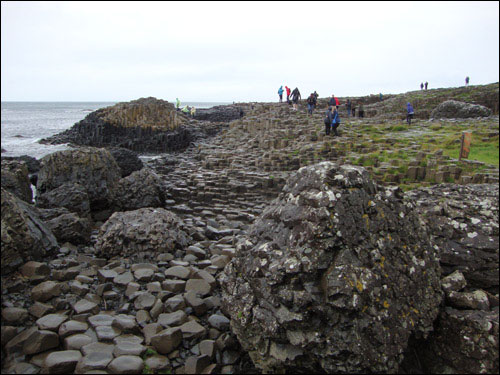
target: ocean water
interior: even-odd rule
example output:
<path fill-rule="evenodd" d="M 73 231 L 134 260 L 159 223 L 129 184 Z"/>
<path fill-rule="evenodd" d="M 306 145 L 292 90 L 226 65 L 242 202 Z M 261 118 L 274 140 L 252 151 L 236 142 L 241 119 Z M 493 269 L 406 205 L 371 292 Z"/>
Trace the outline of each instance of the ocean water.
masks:
<path fill-rule="evenodd" d="M 48 154 L 69 148 L 66 144 L 56 145 L 46 145 L 38 143 L 39 140 L 59 133 L 71 127 L 90 113 L 98 109 L 116 104 L 116 102 L 1 102 L 1 140 L 2 156 L 16 156 L 27 155 L 39 159 Z M 188 102 L 182 102 L 181 105 L 195 106 L 197 108 L 207 108 L 228 103 Z"/>

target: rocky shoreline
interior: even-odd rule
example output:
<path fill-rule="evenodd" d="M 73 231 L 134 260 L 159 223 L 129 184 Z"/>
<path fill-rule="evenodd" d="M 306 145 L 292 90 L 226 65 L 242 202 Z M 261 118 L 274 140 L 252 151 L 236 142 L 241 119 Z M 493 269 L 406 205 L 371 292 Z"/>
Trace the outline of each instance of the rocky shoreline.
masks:
<path fill-rule="evenodd" d="M 321 114 L 292 113 L 286 104 L 245 103 L 213 109 L 194 119 L 179 120 L 171 107 L 150 98 L 136 101 L 113 115 L 135 122 L 122 135 L 133 142 L 111 141 L 102 148 L 83 146 L 49 155 L 38 162 L 2 159 L 2 373 L 254 373 L 267 372 L 498 373 L 498 248 L 498 180 L 487 183 L 441 183 L 405 191 L 374 176 L 369 169 L 349 164 L 339 146 L 351 139 L 347 125 L 336 144 L 307 130 L 321 122 Z M 178 146 L 148 152 L 178 151 L 144 162 L 131 150 L 151 147 L 143 140 L 156 136 L 135 130 L 139 118 L 153 130 L 157 127 L 146 114 L 173 124 L 169 131 L 192 126 L 204 134 Z M 105 115 L 92 114 L 76 127 L 81 139 L 92 139 L 101 147 L 106 138 L 89 123 L 109 120 L 114 109 Z M 283 157 L 285 148 L 298 144 L 307 152 L 308 158 Z M 30 186 L 36 181 L 35 202 Z M 498 115 L 492 119 L 498 134 Z M 319 151 L 325 142 L 330 142 L 330 148 Z M 142 103 L 145 108 L 128 112 Z"/>

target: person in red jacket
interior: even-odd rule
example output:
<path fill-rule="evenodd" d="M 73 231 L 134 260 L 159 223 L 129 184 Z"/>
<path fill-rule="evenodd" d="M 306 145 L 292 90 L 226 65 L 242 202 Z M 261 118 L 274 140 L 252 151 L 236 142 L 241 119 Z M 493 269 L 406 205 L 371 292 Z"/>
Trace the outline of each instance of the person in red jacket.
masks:
<path fill-rule="evenodd" d="M 286 85 L 285 87 L 287 96 L 287 103 L 289 104 L 291 103 L 289 97 L 291 92 L 290 87 L 289 89 Z"/>

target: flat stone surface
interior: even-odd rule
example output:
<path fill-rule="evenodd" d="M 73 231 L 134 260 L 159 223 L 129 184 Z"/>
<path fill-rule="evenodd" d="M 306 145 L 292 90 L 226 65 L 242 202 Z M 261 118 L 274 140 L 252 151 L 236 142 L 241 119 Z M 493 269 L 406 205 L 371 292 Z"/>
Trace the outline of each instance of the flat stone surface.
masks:
<path fill-rule="evenodd" d="M 139 356 L 143 354 L 146 350 L 146 347 L 142 345 L 132 342 L 124 341 L 117 344 L 116 345 L 114 351 L 114 356 L 117 357 L 124 355 L 130 355 Z"/>
<path fill-rule="evenodd" d="M 32 299 L 36 301 L 43 302 L 47 301 L 54 297 L 59 296 L 61 292 L 59 283 L 52 281 L 45 281 L 34 287 L 31 291 L 31 295 Z"/>
<path fill-rule="evenodd" d="M 76 314 L 93 313 L 94 313 L 98 312 L 99 308 L 99 307 L 96 303 L 88 301 L 89 300 L 83 299 L 73 305 L 73 308 Z"/>
<path fill-rule="evenodd" d="M 16 324 L 14 325 L 22 324 L 28 317 L 28 310 L 24 309 L 25 308 L 9 307 L 4 307 L 6 308 L 2 308 L 1 317 L 2 315 L 2 321 L 11 324 Z"/>
<path fill-rule="evenodd" d="M 99 326 L 95 328 L 95 329 L 98 339 L 104 341 L 110 341 L 121 334 L 120 330 L 110 326 Z"/>
<path fill-rule="evenodd" d="M 43 330 L 58 331 L 60 325 L 68 319 L 68 315 L 58 314 L 49 314 L 45 316 L 41 318 L 40 318 L 35 322 L 39 329 Z"/>
<path fill-rule="evenodd" d="M 159 315 L 158 319 L 158 323 L 165 327 L 169 327 L 178 326 L 186 322 L 188 318 L 186 314 L 183 310 L 179 310 L 171 313 L 164 313 Z"/>
<path fill-rule="evenodd" d="M 79 350 L 83 347 L 93 342 L 93 339 L 89 336 L 83 333 L 79 333 L 71 335 L 65 338 L 64 337 L 63 345 L 64 349 L 69 350 Z"/>
<path fill-rule="evenodd" d="M 186 280 L 189 279 L 191 272 L 187 267 L 181 266 L 175 266 L 168 268 L 164 273 L 167 278 L 177 278 Z"/>
<path fill-rule="evenodd" d="M 141 357 L 130 355 L 123 355 L 111 361 L 111 362 L 108 366 L 108 370 L 116 374 L 141 374 L 144 367 L 144 363 Z"/>
<path fill-rule="evenodd" d="M 114 316 L 106 314 L 100 314 L 89 317 L 88 320 L 89 322 L 92 327 L 95 328 L 99 326 L 111 326 L 115 318 Z"/>
<path fill-rule="evenodd" d="M 58 333 L 61 338 L 64 338 L 71 335 L 85 332 L 88 328 L 88 324 L 84 322 L 74 320 L 70 320 L 63 323 L 59 326 Z"/>
<path fill-rule="evenodd" d="M 202 338 L 206 333 L 206 329 L 201 325 L 195 321 L 190 321 L 185 323 L 179 327 L 181 329 L 183 336 L 184 339 Z"/>
<path fill-rule="evenodd" d="M 49 350 L 59 346 L 59 338 L 57 333 L 51 331 L 45 330 L 38 330 L 33 332 L 25 342 L 24 341 L 23 350 L 24 354 L 35 354 Z"/>
<path fill-rule="evenodd" d="M 75 369 L 75 373 L 85 373 L 94 370 L 105 369 L 108 365 L 113 359 L 113 354 L 106 351 L 93 351 L 88 354 L 84 355 L 79 361 Z"/>
<path fill-rule="evenodd" d="M 208 321 L 212 327 L 213 327 L 221 331 L 229 330 L 230 326 L 230 320 L 226 317 L 222 315 L 216 314 L 214 314 L 209 317 Z"/>
<path fill-rule="evenodd" d="M 180 328 L 176 327 L 177 328 L 172 328 L 166 329 L 153 336 L 151 339 L 151 343 L 159 354 L 167 354 L 177 348 L 182 341 L 183 336 Z"/>
<path fill-rule="evenodd" d="M 154 304 L 156 300 L 156 297 L 150 293 L 149 292 L 145 292 L 140 295 L 135 299 L 134 304 L 134 305 L 137 310 L 142 309 L 147 310 L 151 309 Z"/>
<path fill-rule="evenodd" d="M 82 354 L 85 355 L 85 356 L 95 352 L 100 352 L 105 353 L 112 354 L 114 350 L 114 344 L 108 343 L 95 342 L 86 345 L 81 348 Z"/>
<path fill-rule="evenodd" d="M 129 271 L 127 271 L 117 276 L 113 279 L 113 283 L 120 285 L 125 286 L 131 282 L 135 281 L 134 280 L 134 278 L 133 274 Z"/>
<path fill-rule="evenodd" d="M 203 297 L 211 293 L 212 288 L 210 284 L 206 281 L 203 279 L 189 279 L 186 283 L 185 290 L 186 292 L 193 291 L 199 295 Z"/>

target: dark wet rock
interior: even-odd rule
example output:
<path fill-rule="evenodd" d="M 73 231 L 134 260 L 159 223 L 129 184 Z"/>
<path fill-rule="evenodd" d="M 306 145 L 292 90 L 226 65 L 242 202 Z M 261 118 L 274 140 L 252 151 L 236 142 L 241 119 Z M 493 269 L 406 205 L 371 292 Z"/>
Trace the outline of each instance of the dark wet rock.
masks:
<path fill-rule="evenodd" d="M 92 229 L 90 220 L 86 218 L 83 218 L 72 212 L 68 212 L 46 221 L 47 226 L 52 231 L 59 243 L 64 243 L 68 242 L 76 245 L 89 243 Z M 40 209 L 41 212 L 44 209 Z"/>
<path fill-rule="evenodd" d="M 116 212 L 101 226 L 95 247 L 97 255 L 109 258 L 116 255 L 124 256 L 129 255 L 135 255 L 139 252 L 143 252 L 150 251 L 154 253 L 163 252 L 173 252 L 175 249 L 187 247 L 189 238 L 183 228 L 183 224 L 176 215 L 162 208 L 142 208 L 137 210 L 124 212 Z"/>
<path fill-rule="evenodd" d="M 445 276 L 459 270 L 465 277 L 468 286 L 480 289 L 484 289 L 492 293 L 497 294 L 499 290 L 499 235 L 498 208 L 499 184 L 472 184 L 468 185 L 442 184 L 433 187 L 416 189 L 407 192 L 406 196 L 417 203 L 416 208 L 418 214 L 428 225 L 434 246 L 439 252 L 441 268 Z"/>
<path fill-rule="evenodd" d="M 475 104 L 466 103 L 454 100 L 447 100 L 437 106 L 431 113 L 431 118 L 465 118 L 484 117 L 489 117 L 492 113 L 491 109 L 481 105 Z"/>
<path fill-rule="evenodd" d="M 23 265 L 20 269 L 20 270 L 23 275 L 24 276 L 29 278 L 35 276 L 46 276 L 50 275 L 50 270 L 49 266 L 45 263 L 33 261 L 29 261 Z"/>
<path fill-rule="evenodd" d="M 39 329 L 42 330 L 48 330 L 57 332 L 62 323 L 68 320 L 68 316 L 67 316 L 63 314 L 48 314 L 39 319 L 35 322 Z"/>
<path fill-rule="evenodd" d="M 42 222 L 36 209 L 7 191 L 2 186 L 1 193 L 1 220 L 2 224 L 1 245 L 1 263 L 2 273 L 11 271 L 15 269 L 25 262 L 31 260 L 39 260 L 55 252 L 58 248 L 58 244 L 56 238 L 47 225 Z"/>
<path fill-rule="evenodd" d="M 23 348 L 23 353 L 30 355 L 43 352 L 57 347 L 59 346 L 59 339 L 57 333 L 51 331 L 45 330 L 35 330 L 24 343 Z"/>
<path fill-rule="evenodd" d="M 115 202 L 116 210 L 119 211 L 135 210 L 140 208 L 149 207 L 163 207 L 165 202 L 164 188 L 161 180 L 157 174 L 148 168 L 144 168 L 134 172 L 119 181 L 118 188 L 119 194 L 117 194 Z"/>
<path fill-rule="evenodd" d="M 363 168 L 325 162 L 300 169 L 289 179 L 282 192 L 252 225 L 247 236 L 238 244 L 237 255 L 226 267 L 220 279 L 223 292 L 222 306 L 231 318 L 231 327 L 257 367 L 265 371 L 279 371 L 376 372 L 397 371 L 410 336 L 426 337 L 431 330 L 441 301 L 439 264 L 424 225 L 414 213 L 414 204 L 402 200 L 402 191 L 376 186 Z"/>
<path fill-rule="evenodd" d="M 86 188 L 78 183 L 69 182 L 47 192 L 38 194 L 36 198 L 36 206 L 42 208 L 65 208 L 71 212 L 74 212 L 83 217 L 88 217 L 90 214 L 90 203 Z"/>
<path fill-rule="evenodd" d="M 431 339 L 421 346 L 419 353 L 426 370 L 432 373 L 498 373 L 499 369 L 498 354 L 499 321 L 498 308 L 496 312 L 472 310 L 458 310 L 447 306 L 440 314 L 436 324 L 436 330 Z"/>
<path fill-rule="evenodd" d="M 122 178 L 128 176 L 133 172 L 137 171 L 143 168 L 143 163 L 136 152 L 125 148 L 120 148 L 112 147 L 108 149 L 120 168 Z"/>
<path fill-rule="evenodd" d="M 194 118 L 198 120 L 204 120 L 214 122 L 229 122 L 233 120 L 238 119 L 244 116 L 244 112 L 242 107 L 235 105 L 223 105 L 221 106 L 216 106 L 209 108 L 205 108 L 197 109 L 196 113 Z"/>
<path fill-rule="evenodd" d="M 155 335 L 151 337 L 151 345 L 155 348 L 157 352 L 163 354 L 167 354 L 171 352 L 179 346 L 182 341 L 183 336 L 180 328 L 176 327 L 174 328 L 169 328 L 161 331 Z"/>
<path fill-rule="evenodd" d="M 28 312 L 26 309 L 14 307 L 5 307 L 7 308 L 2 308 L 1 315 L 2 317 L 2 321 L 9 324 L 19 325 L 23 323 L 28 317 Z"/>
<path fill-rule="evenodd" d="M 29 178 L 29 174 L 27 166 L 25 162 L 14 160 L 8 160 L 2 159 L 1 164 L 1 186 L 25 202 L 32 203 L 33 195 L 31 188 L 31 183 Z"/>
<path fill-rule="evenodd" d="M 12 157 L 2 156 L 1 160 L 13 160 L 25 162 L 28 169 L 29 174 L 31 175 L 35 174 L 39 171 L 40 167 L 40 161 L 37 159 L 33 157 L 27 155 L 24 155 L 20 156 Z"/>
<path fill-rule="evenodd" d="M 88 196 L 91 211 L 102 211 L 110 208 L 114 199 L 120 176 L 120 170 L 115 160 L 107 150 L 88 147 L 84 148 L 74 149 L 56 152 L 45 156 L 41 161 L 41 168 L 38 175 L 37 190 L 41 195 L 58 188 L 67 183 L 78 184 L 84 187 Z"/>

